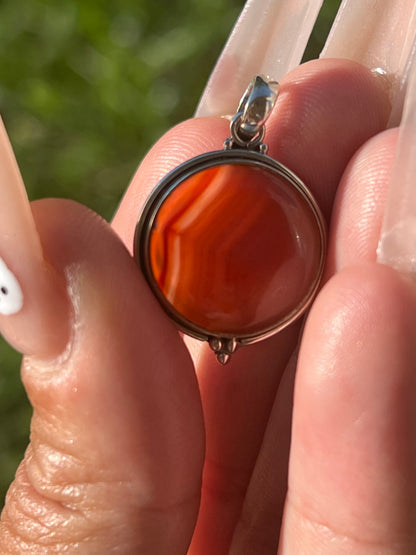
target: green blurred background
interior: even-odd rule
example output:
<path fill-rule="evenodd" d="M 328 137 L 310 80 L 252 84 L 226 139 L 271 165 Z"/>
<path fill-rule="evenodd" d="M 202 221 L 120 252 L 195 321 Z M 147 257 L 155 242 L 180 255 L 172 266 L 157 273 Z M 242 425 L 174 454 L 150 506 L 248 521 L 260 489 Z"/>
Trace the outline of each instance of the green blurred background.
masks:
<path fill-rule="evenodd" d="M 123 0 L 115 2 L 107 0 L 2 0 L 0 4 L 0 111 L 7 128 L 31 199 L 53 196 L 72 198 L 87 205 L 109 219 L 138 164 L 148 148 L 172 125 L 192 115 L 209 74 L 233 24 L 244 4 L 243 0 Z M 31 409 L 19 380 L 20 357 L 0 339 L 0 505 L 28 441 Z M 341 0 L 326 0 L 307 49 L 305 59 L 317 57 Z"/>

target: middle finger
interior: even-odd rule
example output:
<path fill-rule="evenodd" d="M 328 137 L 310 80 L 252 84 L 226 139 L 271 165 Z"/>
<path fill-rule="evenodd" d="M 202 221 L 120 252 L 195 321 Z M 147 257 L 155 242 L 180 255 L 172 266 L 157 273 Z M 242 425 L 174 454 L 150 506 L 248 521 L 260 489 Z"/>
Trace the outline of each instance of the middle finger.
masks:
<path fill-rule="evenodd" d="M 297 341 L 298 323 L 274 337 L 256 345 L 239 349 L 225 369 L 219 365 L 207 345 L 201 348 L 198 356 L 197 369 L 204 409 L 207 437 L 207 449 L 201 510 L 191 552 L 207 551 L 217 553 L 226 552 L 237 520 L 283 370 Z M 325 214 L 329 216 L 337 183 L 350 157 L 362 143 L 385 127 L 389 112 L 389 105 L 383 81 L 358 64 L 346 61 L 323 60 L 307 64 L 293 71 L 281 84 L 281 93 L 267 129 L 266 138 L 270 155 L 286 165 L 303 179 L 317 199 Z M 137 217 L 144 199 L 163 174 L 185 159 L 210 150 L 218 150 L 228 134 L 226 121 L 216 118 L 205 118 L 188 121 L 173 130 L 154 147 L 136 175 L 116 218 L 116 224 L 126 241 L 131 242 Z M 221 526 L 212 527 L 213 514 Z M 269 245 L 263 244 L 265 257 Z"/>

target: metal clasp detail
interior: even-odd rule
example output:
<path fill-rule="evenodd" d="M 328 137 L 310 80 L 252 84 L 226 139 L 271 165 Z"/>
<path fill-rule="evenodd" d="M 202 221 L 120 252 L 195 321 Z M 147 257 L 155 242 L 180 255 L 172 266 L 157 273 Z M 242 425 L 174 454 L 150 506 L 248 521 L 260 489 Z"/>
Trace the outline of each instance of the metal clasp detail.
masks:
<path fill-rule="evenodd" d="M 272 80 L 268 81 L 260 76 L 256 76 L 249 85 L 240 101 L 237 112 L 231 122 L 230 128 L 231 136 L 225 143 L 225 149 L 241 147 L 265 153 L 267 147 L 262 145 L 262 141 L 264 137 L 265 130 L 264 126 L 274 107 L 279 91 L 279 86 L 278 82 Z"/>

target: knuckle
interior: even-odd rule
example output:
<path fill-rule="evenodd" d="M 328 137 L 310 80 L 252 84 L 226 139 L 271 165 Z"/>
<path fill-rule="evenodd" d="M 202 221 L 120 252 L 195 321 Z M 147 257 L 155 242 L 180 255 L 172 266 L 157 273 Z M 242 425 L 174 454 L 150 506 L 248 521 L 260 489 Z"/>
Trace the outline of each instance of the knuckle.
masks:
<path fill-rule="evenodd" d="M 94 546 L 105 537 L 109 529 L 115 525 L 113 516 L 114 484 L 102 482 L 98 483 L 89 482 L 81 461 L 66 453 L 60 452 L 50 445 L 42 444 L 34 448 L 29 444 L 24 460 L 18 469 L 15 479 L 8 492 L 0 524 L 0 553 L 23 553 L 27 552 L 40 553 L 99 553 Z"/>
<path fill-rule="evenodd" d="M 8 492 L 0 526 L 0 545 L 2 552 L 11 553 L 23 553 L 27 552 L 52 553 L 66 552 L 71 547 L 75 549 L 85 538 L 83 527 L 79 527 L 79 513 L 50 498 L 46 497 L 34 488 L 28 475 L 26 461 L 19 466 L 16 477 Z M 75 535 L 68 532 L 77 530 Z M 69 545 L 68 538 L 72 538 Z M 63 548 L 65 544 L 65 552 Z"/>

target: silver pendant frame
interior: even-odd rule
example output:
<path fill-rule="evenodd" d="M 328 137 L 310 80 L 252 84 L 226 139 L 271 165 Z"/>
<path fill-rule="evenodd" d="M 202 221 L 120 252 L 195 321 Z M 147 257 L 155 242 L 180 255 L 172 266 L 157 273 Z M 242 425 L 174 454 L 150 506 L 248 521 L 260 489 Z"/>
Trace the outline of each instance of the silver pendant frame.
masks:
<path fill-rule="evenodd" d="M 323 216 L 314 198 L 304 183 L 291 171 L 282 164 L 263 153 L 264 149 L 257 151 L 244 148 L 237 148 L 226 145 L 226 149 L 212 152 L 198 156 L 182 164 L 165 176 L 152 192 L 143 208 L 136 227 L 134 242 L 134 255 L 149 285 L 162 307 L 179 329 L 191 336 L 203 341 L 208 341 L 221 363 L 225 364 L 238 345 L 248 345 L 270 337 L 288 326 L 301 316 L 310 305 L 319 287 L 323 272 L 326 253 L 326 224 Z M 296 309 L 274 324 L 254 334 L 241 335 L 223 333 L 219 330 L 204 329 L 190 321 L 178 312 L 168 301 L 160 289 L 152 273 L 149 252 L 150 236 L 155 218 L 160 208 L 166 199 L 184 180 L 201 171 L 213 167 L 226 164 L 245 165 L 262 168 L 283 178 L 303 196 L 315 218 L 320 234 L 321 248 L 318 273 L 302 303 Z"/>

